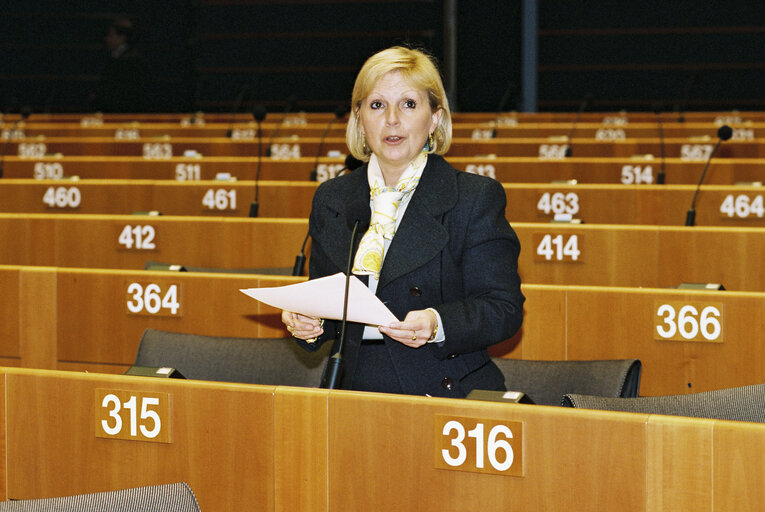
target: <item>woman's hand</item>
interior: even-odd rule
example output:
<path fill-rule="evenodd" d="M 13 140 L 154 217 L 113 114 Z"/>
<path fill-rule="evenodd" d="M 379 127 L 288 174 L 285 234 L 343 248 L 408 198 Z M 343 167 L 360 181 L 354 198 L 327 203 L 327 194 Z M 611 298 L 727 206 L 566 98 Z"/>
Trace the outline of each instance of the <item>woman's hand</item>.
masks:
<path fill-rule="evenodd" d="M 426 310 L 415 310 L 408 313 L 404 321 L 391 323 L 387 326 L 379 326 L 380 332 L 405 345 L 414 348 L 420 347 L 428 341 L 437 325 L 437 319 L 433 312 Z"/>
<path fill-rule="evenodd" d="M 283 310 L 281 318 L 287 329 L 294 337 L 307 341 L 318 337 L 324 332 L 321 319 Z"/>

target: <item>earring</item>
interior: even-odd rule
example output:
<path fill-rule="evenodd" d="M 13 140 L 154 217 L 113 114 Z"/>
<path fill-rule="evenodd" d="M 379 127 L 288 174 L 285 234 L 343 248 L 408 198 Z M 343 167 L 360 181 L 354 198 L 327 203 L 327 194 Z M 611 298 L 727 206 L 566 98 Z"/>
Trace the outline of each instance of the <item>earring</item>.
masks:
<path fill-rule="evenodd" d="M 361 134 L 362 138 L 362 148 L 364 155 L 371 154 L 371 150 L 370 149 L 367 145 L 365 135 L 364 133 Z"/>
<path fill-rule="evenodd" d="M 428 151 L 435 151 L 434 133 L 430 133 L 428 137 L 427 146 Z"/>

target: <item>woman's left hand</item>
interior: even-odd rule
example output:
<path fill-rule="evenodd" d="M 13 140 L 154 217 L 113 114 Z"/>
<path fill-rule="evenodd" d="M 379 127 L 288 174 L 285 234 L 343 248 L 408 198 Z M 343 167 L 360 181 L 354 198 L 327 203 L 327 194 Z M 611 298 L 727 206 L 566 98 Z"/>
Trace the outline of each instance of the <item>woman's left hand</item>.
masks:
<path fill-rule="evenodd" d="M 437 321 L 434 313 L 427 310 L 415 310 L 408 313 L 404 321 L 391 323 L 387 326 L 379 326 L 380 332 L 405 345 L 414 348 L 422 347 L 430 338 L 437 324 Z"/>

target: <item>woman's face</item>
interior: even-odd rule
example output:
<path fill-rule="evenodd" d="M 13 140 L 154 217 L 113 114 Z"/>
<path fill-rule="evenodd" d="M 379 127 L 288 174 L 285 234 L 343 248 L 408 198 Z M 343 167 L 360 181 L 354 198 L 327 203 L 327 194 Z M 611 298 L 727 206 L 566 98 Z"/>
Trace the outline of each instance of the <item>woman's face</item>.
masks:
<path fill-rule="evenodd" d="M 359 112 L 362 132 L 365 136 L 367 145 L 377 157 L 386 181 L 389 185 L 396 182 L 411 160 L 423 149 L 429 134 L 435 130 L 441 115 L 441 109 L 435 112 L 431 110 L 426 91 L 415 87 L 398 71 L 391 71 L 378 80 L 370 94 L 362 100 Z"/>

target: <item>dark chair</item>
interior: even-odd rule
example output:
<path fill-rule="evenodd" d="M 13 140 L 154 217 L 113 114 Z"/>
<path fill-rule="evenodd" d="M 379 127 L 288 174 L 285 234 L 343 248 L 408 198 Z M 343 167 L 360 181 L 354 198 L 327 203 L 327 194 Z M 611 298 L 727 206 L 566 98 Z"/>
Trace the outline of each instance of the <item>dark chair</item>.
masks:
<path fill-rule="evenodd" d="M 62 497 L 9 501 L 0 502 L 0 512 L 158 512 L 200 512 L 197 500 L 189 486 L 185 482 L 169 484 L 141 487 L 128 489 Z"/>
<path fill-rule="evenodd" d="M 187 334 L 150 329 L 146 329 L 142 337 L 135 362 L 135 366 L 156 367 L 168 367 L 176 369 L 187 379 L 275 385 L 283 385 L 307 387 L 318 387 L 332 343 L 326 343 L 317 352 L 308 352 L 298 346 L 292 338 L 233 338 Z"/>
<path fill-rule="evenodd" d="M 536 404 L 562 406 L 563 396 L 568 393 L 577 393 L 616 397 L 634 397 L 638 394 L 642 364 L 638 359 L 581 361 L 546 361 L 492 358 L 505 376 L 505 385 L 508 390 L 522 392 Z"/>
<path fill-rule="evenodd" d="M 765 383 L 689 394 L 628 398 L 608 398 L 575 394 L 567 394 L 564 399 L 564 406 L 582 408 L 669 415 L 765 423 Z"/>

